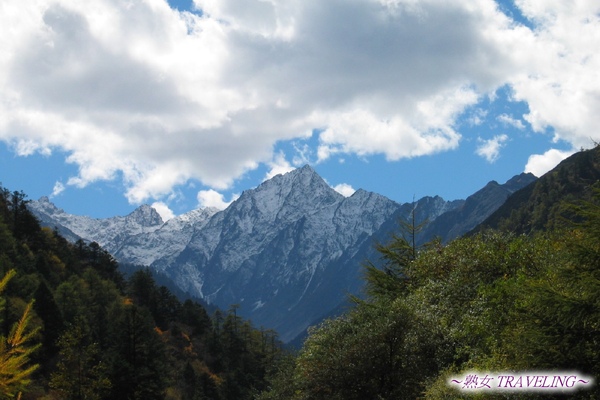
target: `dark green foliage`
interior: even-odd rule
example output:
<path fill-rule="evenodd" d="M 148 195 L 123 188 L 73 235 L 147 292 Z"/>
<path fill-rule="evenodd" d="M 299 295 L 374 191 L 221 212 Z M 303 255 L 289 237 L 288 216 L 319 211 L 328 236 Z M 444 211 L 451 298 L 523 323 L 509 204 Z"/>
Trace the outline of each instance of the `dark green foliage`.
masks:
<path fill-rule="evenodd" d="M 409 283 L 394 300 L 386 300 L 382 297 L 370 297 L 344 316 L 327 322 L 311 332 L 292 368 L 282 369 L 279 375 L 271 378 L 271 391 L 264 394 L 262 398 L 286 398 L 298 399 L 419 398 L 424 391 L 427 398 L 453 398 L 459 394 L 446 385 L 447 374 L 473 369 L 487 371 L 557 369 L 578 371 L 596 377 L 600 363 L 598 353 L 599 289 L 589 269 L 569 266 L 575 259 L 563 235 L 531 238 L 490 232 L 478 236 L 458 240 L 444 247 L 426 250 L 405 267 L 405 278 Z M 592 398 L 598 393 L 583 391 L 577 394 L 582 398 Z M 277 382 L 288 381 L 293 387 L 292 391 Z M 278 397 L 276 390 L 285 393 L 285 397 Z"/>
<path fill-rule="evenodd" d="M 238 305 L 232 305 L 224 318 L 218 312 L 214 320 L 215 322 L 210 344 L 212 353 L 215 357 L 210 365 L 216 371 L 220 371 L 225 380 L 220 389 L 221 398 L 233 400 L 251 398 L 256 393 L 264 389 L 266 370 L 279 355 L 280 351 L 279 343 L 273 331 L 256 331 L 249 322 L 242 320 L 237 314 Z"/>
<path fill-rule="evenodd" d="M 6 206 L 4 213 L 4 221 L 7 223 L 16 239 L 26 242 L 32 247 L 40 245 L 40 239 L 41 233 L 39 228 L 39 224 L 35 217 L 27 210 L 27 204 L 26 195 L 22 192 L 15 191 L 10 193 L 4 189 L 2 197 Z"/>
<path fill-rule="evenodd" d="M 405 272 L 406 268 L 415 260 L 420 249 L 438 244 L 437 240 L 417 246 L 417 238 L 426 225 L 427 221 L 416 223 L 414 205 L 408 220 L 399 220 L 399 226 L 400 234 L 393 234 L 386 244 L 379 243 L 374 246 L 376 250 L 380 255 L 380 260 L 376 263 L 368 261 L 364 266 L 365 293 L 374 299 L 385 300 L 392 300 L 406 292 L 409 282 Z"/>
<path fill-rule="evenodd" d="M 600 191 L 595 189 L 596 201 L 587 201 L 573 210 L 582 218 L 573 229 L 565 232 L 561 243 L 565 258 L 564 262 L 554 264 L 543 270 L 538 278 L 529 282 L 530 295 L 526 297 L 522 311 L 531 313 L 534 317 L 527 320 L 528 326 L 535 334 L 523 338 L 529 348 L 533 357 L 545 360 L 549 363 L 564 368 L 573 368 L 587 372 L 595 376 L 600 375 L 600 306 Z M 544 341 L 537 340 L 540 336 Z"/>
<path fill-rule="evenodd" d="M 182 304 L 180 315 L 180 321 L 193 329 L 193 334 L 198 335 L 203 335 L 210 329 L 211 325 L 210 318 L 203 307 L 196 303 L 188 299 Z"/>
<path fill-rule="evenodd" d="M 0 189 L 0 274 L 16 270 L 1 299 L 5 305 L 0 316 L 2 332 L 6 338 L 22 317 L 32 299 L 37 299 L 28 313 L 32 332 L 42 345 L 35 353 L 26 353 L 39 367 L 22 399 L 169 399 L 173 400 L 216 399 L 249 399 L 265 386 L 265 372 L 281 351 L 276 336 L 253 328 L 250 323 L 239 318 L 235 307 L 224 316 L 211 320 L 203 306 L 189 299 L 183 303 L 165 286 L 158 286 L 149 271 L 144 269 L 134 272 L 128 282 L 123 278 L 113 257 L 97 244 L 80 241 L 71 245 L 56 232 L 40 226 L 26 208 L 27 200 L 22 192 L 11 192 Z"/>
<path fill-rule="evenodd" d="M 258 400 L 270 400 L 293 399 L 297 390 L 294 374 L 296 366 L 296 356 L 293 354 L 285 354 L 275 363 L 273 364 L 267 374 L 266 379 L 268 383 L 267 387 L 255 398 Z"/>
<path fill-rule="evenodd" d="M 581 199 L 591 200 L 593 193 L 591 189 L 600 179 L 600 145 L 595 148 L 577 153 L 563 161 L 554 169 L 538 179 L 535 183 L 526 187 L 512 195 L 505 203 L 474 231 L 479 231 L 490 228 L 508 231 L 518 234 L 557 229 L 565 226 L 565 222 L 571 220 L 577 216 L 569 205 Z"/>
<path fill-rule="evenodd" d="M 102 360 L 99 343 L 93 342 L 88 326 L 84 321 L 78 320 L 65 331 L 58 343 L 60 350 L 60 358 L 56 371 L 51 374 L 50 386 L 64 399 L 80 400 L 87 399 L 103 399 L 108 397 L 111 383 L 107 375 L 107 366 Z"/>
<path fill-rule="evenodd" d="M 423 389 L 420 377 L 415 371 L 425 374 L 430 370 L 433 359 L 429 357 L 434 351 L 433 342 L 422 340 L 428 332 L 424 329 L 418 332 L 409 328 L 423 323 L 407 305 L 399 300 L 390 304 L 376 303 L 362 303 L 343 318 L 328 321 L 310 334 L 297 360 L 298 388 L 302 399 L 324 399 L 409 398 L 417 396 Z"/>
<path fill-rule="evenodd" d="M 165 346 L 156 330 L 151 315 L 147 309 L 133 304 L 115 304 L 109 314 L 111 325 L 108 333 L 109 343 L 108 352 L 109 376 L 112 388 L 110 398 L 115 399 L 140 399 L 164 399 L 167 383 L 166 379 L 167 373 Z"/>
<path fill-rule="evenodd" d="M 43 343 L 44 357 L 50 357 L 54 356 L 57 350 L 57 346 L 58 340 L 64 328 L 62 316 L 57 304 L 51 291 L 45 281 L 41 281 L 34 295 L 35 300 L 34 309 L 38 316 L 42 319 L 43 325 Z"/>
<path fill-rule="evenodd" d="M 150 311 L 155 322 L 160 329 L 165 330 L 169 329 L 170 323 L 176 320 L 181 313 L 181 304 L 177 298 L 164 286 L 157 288 L 153 276 L 149 269 L 140 269 L 132 274 L 128 283 L 128 293 L 134 300 L 138 304 L 146 308 Z"/>

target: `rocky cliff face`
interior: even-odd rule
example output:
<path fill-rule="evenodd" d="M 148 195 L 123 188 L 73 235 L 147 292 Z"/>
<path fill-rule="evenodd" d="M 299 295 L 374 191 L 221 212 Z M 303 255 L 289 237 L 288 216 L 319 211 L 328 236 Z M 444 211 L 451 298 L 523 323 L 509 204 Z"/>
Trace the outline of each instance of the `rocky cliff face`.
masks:
<path fill-rule="evenodd" d="M 197 229 L 186 247 L 174 260 L 169 257 L 156 260 L 151 266 L 165 271 L 179 286 L 213 303 L 223 306 L 240 303 L 240 311 L 257 324 L 275 328 L 284 340 L 289 340 L 325 313 L 343 301 L 348 292 L 356 293 L 360 285 L 360 263 L 364 247 L 370 247 L 373 235 L 398 209 L 400 205 L 382 196 L 361 190 L 347 198 L 334 191 L 308 166 L 288 174 L 276 177 L 253 190 L 246 191 L 227 209 L 213 216 L 201 229 Z"/>

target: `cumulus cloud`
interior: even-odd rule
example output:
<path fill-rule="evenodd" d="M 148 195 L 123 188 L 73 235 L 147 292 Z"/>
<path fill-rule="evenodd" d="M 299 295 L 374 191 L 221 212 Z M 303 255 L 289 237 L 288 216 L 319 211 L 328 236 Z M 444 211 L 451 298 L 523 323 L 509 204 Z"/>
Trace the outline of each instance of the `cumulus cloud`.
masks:
<path fill-rule="evenodd" d="M 397 115 L 389 119 L 383 119 L 372 112 L 365 110 L 357 109 L 342 113 L 338 113 L 330 117 L 326 129 L 320 134 L 319 161 L 322 161 L 337 153 L 352 153 L 362 156 L 377 154 L 385 154 L 387 159 L 392 161 L 435 153 L 456 148 L 459 144 L 460 134 L 453 129 L 454 119 L 463 108 L 476 102 L 477 96 L 473 91 L 467 88 L 461 87 L 453 91 L 440 93 L 435 97 L 415 104 L 415 110 L 411 117 Z"/>
<path fill-rule="evenodd" d="M 455 124 L 464 111 L 505 84 L 513 88 L 515 100 L 528 102 L 530 112 L 523 117 L 538 132 L 553 126 L 556 137 L 579 147 L 600 124 L 600 64 L 599 5 L 581 0 L 572 6 L 560 1 L 518 0 L 514 2 L 536 26 L 534 31 L 513 22 L 490 0 L 468 2 L 387 0 L 274 0 L 270 1 L 194 0 L 199 14 L 171 10 L 165 1 L 76 0 L 2 0 L 0 7 L 0 138 L 13 145 L 19 155 L 64 151 L 79 170 L 66 184 L 82 187 L 98 180 L 123 179 L 131 203 L 162 198 L 192 178 L 219 191 L 230 187 L 237 177 L 265 163 L 273 173 L 289 167 L 272 155 L 275 143 L 306 138 L 318 131 L 318 148 L 312 150 L 319 161 L 346 154 L 370 155 L 383 154 L 389 161 L 457 149 L 463 136 Z"/>
<path fill-rule="evenodd" d="M 174 213 L 165 202 L 155 202 L 150 206 L 152 207 L 158 212 L 164 222 L 165 222 L 175 217 Z"/>
<path fill-rule="evenodd" d="M 600 3 L 581 0 L 566 2 L 558 0 L 515 0 L 516 5 L 522 10 L 523 14 L 536 24 L 535 35 L 527 37 L 517 49 L 519 66 L 516 74 L 509 78 L 514 92 L 515 99 L 526 101 L 529 107 L 529 113 L 523 116 L 536 132 L 544 132 L 549 128 L 553 128 L 555 141 L 564 140 L 576 148 L 589 145 L 590 134 L 598 139 L 598 127 L 600 123 L 600 114 L 594 111 L 600 109 L 600 54 L 596 51 L 600 46 Z"/>
<path fill-rule="evenodd" d="M 480 138 L 477 140 L 481 143 L 476 150 L 476 154 L 486 159 L 490 163 L 494 163 L 499 157 L 501 148 L 505 146 L 505 142 L 509 139 L 506 134 L 502 134 L 494 137 L 488 140 L 484 140 Z"/>
<path fill-rule="evenodd" d="M 65 189 L 64 183 L 57 181 L 54 186 L 53 188 L 52 195 L 51 193 L 50 197 L 55 197 L 61 194 Z"/>
<path fill-rule="evenodd" d="M 506 114 L 502 114 L 497 117 L 497 120 L 501 122 L 505 125 L 508 125 L 518 129 L 521 130 L 525 129 L 525 126 L 522 121 L 514 118 Z"/>
<path fill-rule="evenodd" d="M 346 197 L 351 197 L 353 193 L 354 194 L 356 190 L 350 185 L 345 183 L 341 183 L 333 187 L 334 190 Z"/>
<path fill-rule="evenodd" d="M 478 126 L 482 124 L 485 120 L 488 114 L 488 111 L 480 108 L 478 108 L 466 119 L 467 123 L 472 126 Z"/>
<path fill-rule="evenodd" d="M 552 169 L 565 159 L 574 153 L 574 151 L 563 151 L 555 149 L 551 149 L 542 154 L 535 154 L 530 156 L 526 165 L 524 172 L 531 173 L 536 176 L 540 177 Z"/>
<path fill-rule="evenodd" d="M 238 196 L 234 196 L 229 202 L 225 201 L 224 195 L 212 189 L 207 190 L 203 190 L 198 192 L 197 197 L 198 203 L 200 208 L 213 207 L 222 210 L 228 207 Z"/>
<path fill-rule="evenodd" d="M 277 153 L 272 161 L 268 163 L 270 170 L 265 174 L 264 180 L 270 179 L 277 175 L 286 173 L 291 171 L 296 168 L 290 164 L 285 157 L 285 154 L 282 152 Z"/>

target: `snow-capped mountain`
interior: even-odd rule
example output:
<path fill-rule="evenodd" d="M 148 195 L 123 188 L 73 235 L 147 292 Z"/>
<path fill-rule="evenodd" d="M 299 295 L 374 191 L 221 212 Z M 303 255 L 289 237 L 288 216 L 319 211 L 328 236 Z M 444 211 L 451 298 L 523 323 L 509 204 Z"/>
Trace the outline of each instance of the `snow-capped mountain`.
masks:
<path fill-rule="evenodd" d="M 148 205 L 142 205 L 125 217 L 120 216 L 102 219 L 93 218 L 68 214 L 51 203 L 48 197 L 43 197 L 36 201 L 29 202 L 29 208 L 44 225 L 56 228 L 63 236 L 72 241 L 80 239 L 96 242 L 120 261 L 134 264 L 147 266 L 157 259 L 167 254 L 175 253 L 182 250 L 191 238 L 194 229 L 220 210 L 213 208 L 197 209 L 164 222 L 156 210 Z"/>
<path fill-rule="evenodd" d="M 80 216 L 68 214 L 63 210 L 58 208 L 45 196 L 38 201 L 29 202 L 29 209 L 45 224 L 58 227 L 60 231 L 70 232 L 66 238 L 76 237 L 95 241 L 112 254 L 119 246 L 121 241 L 128 237 L 139 234 L 152 232 L 160 227 L 164 223 L 155 209 L 147 205 L 141 206 L 125 217 L 118 216 L 105 219 L 96 219 L 85 216 Z"/>
<path fill-rule="evenodd" d="M 382 196 L 360 190 L 347 199 L 332 189 L 308 166 L 285 175 L 276 177 L 253 190 L 246 191 L 224 211 L 213 216 L 202 229 L 196 230 L 187 247 L 176 259 L 158 260 L 152 265 L 172 277 L 180 287 L 218 305 L 240 304 L 242 312 L 256 323 L 276 329 L 284 340 L 292 339 L 310 324 L 343 301 L 348 292 L 356 293 L 360 286 L 360 263 L 364 257 L 364 250 L 371 248 L 373 235 L 399 208 L 398 204 Z"/>
<path fill-rule="evenodd" d="M 189 242 L 195 230 L 201 229 L 210 218 L 220 210 L 209 207 L 207 208 L 194 210 L 169 220 L 153 231 L 129 236 L 114 244 L 119 246 L 111 253 L 119 260 L 138 265 L 150 266 L 158 259 L 176 255 L 183 251 L 186 246 Z"/>
<path fill-rule="evenodd" d="M 30 208 L 42 223 L 68 233 L 72 241 L 78 237 L 97 242 L 120 261 L 149 266 L 166 274 L 183 290 L 225 309 L 233 304 L 240 304 L 240 313 L 258 325 L 277 330 L 282 340 L 289 341 L 319 319 L 344 303 L 348 294 L 358 294 L 362 285 L 362 263 L 367 259 L 376 259 L 373 248 L 375 241 L 385 241 L 388 234 L 396 230 L 398 218 L 407 218 L 414 208 L 417 220 L 435 221 L 438 217 L 462 208 L 470 199 L 448 202 L 438 196 L 422 198 L 413 204 L 400 204 L 375 193 L 359 190 L 348 198 L 334 191 L 309 165 L 283 175 L 279 175 L 244 193 L 225 210 L 207 209 L 196 210 L 165 222 L 150 206 L 142 206 L 127 216 L 101 219 L 69 215 L 57 208 L 45 198 L 30 203 Z M 488 214 L 468 218 L 483 220 Z"/>

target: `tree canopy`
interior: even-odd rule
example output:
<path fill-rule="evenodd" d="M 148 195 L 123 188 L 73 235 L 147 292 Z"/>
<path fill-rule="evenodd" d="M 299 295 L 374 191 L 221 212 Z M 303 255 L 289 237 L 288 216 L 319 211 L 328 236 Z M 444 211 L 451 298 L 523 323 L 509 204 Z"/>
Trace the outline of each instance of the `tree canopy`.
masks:
<path fill-rule="evenodd" d="M 356 307 L 339 317 L 327 320 L 312 330 L 295 359 L 287 361 L 271 378 L 270 389 L 262 394 L 262 399 L 382 399 L 415 398 L 436 399 L 459 398 L 461 393 L 448 384 L 448 378 L 468 371 L 575 371 L 593 377 L 600 377 L 600 191 L 594 198 L 572 209 L 576 222 L 562 228 L 525 235 L 489 230 L 458 239 L 444 246 L 437 241 L 412 253 L 412 243 L 401 234 L 393 235 L 390 242 L 379 247 L 384 263 L 368 263 L 365 270 L 366 294 L 365 299 L 355 299 Z M 538 398 L 540 393 L 486 393 L 474 398 Z M 598 398 L 600 390 L 596 387 L 570 393 L 573 398 L 589 399 Z"/>

